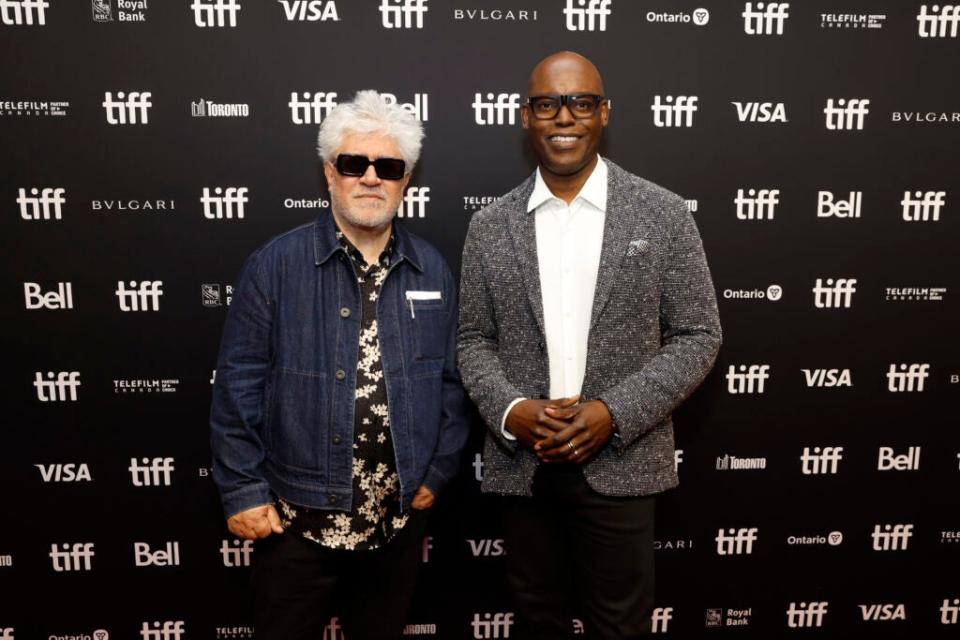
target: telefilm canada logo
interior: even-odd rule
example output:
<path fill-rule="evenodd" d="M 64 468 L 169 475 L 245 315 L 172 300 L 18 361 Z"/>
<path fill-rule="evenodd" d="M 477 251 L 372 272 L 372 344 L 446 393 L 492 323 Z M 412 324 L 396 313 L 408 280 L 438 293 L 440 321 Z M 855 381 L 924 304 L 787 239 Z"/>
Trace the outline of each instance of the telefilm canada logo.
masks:
<path fill-rule="evenodd" d="M 497 201 L 501 196 L 495 196 L 485 195 L 483 196 L 463 196 L 463 210 L 468 211 L 477 211 Z"/>
<path fill-rule="evenodd" d="M 64 101 L 12 100 L 6 100 L 0 99 L 0 117 L 63 117 L 67 115 L 67 110 L 70 106 L 70 102 Z"/>
<path fill-rule="evenodd" d="M 890 301 L 943 301 L 947 290 L 945 287 L 887 287 L 885 290 L 885 300 Z"/>
<path fill-rule="evenodd" d="M 112 379 L 114 394 L 123 395 L 158 394 L 164 394 L 175 393 L 180 383 L 180 379 Z"/>
<path fill-rule="evenodd" d="M 853 30 L 877 30 L 882 29 L 887 18 L 886 14 L 868 14 L 864 13 L 848 14 L 821 13 L 820 16 L 820 27 L 826 29 Z"/>
<path fill-rule="evenodd" d="M 94 22 L 102 23 L 113 22 L 145 22 L 147 18 L 148 5 L 150 0 L 91 0 L 92 18 Z"/>

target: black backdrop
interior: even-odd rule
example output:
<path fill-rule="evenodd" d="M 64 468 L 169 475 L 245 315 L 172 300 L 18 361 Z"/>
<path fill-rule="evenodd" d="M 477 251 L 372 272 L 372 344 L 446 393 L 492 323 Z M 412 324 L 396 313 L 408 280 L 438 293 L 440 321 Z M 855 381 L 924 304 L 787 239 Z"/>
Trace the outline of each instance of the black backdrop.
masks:
<path fill-rule="evenodd" d="M 0 7 L 4 327 L 7 417 L 1 448 L 4 515 L 0 533 L 0 638 L 244 638 L 252 636 L 243 553 L 226 532 L 209 469 L 206 419 L 216 351 L 233 280 L 246 254 L 275 234 L 312 219 L 326 196 L 316 156 L 314 100 L 342 101 L 361 88 L 377 88 L 419 108 L 428 133 L 403 223 L 438 245 L 456 271 L 471 212 L 524 179 L 535 166 L 510 115 L 533 63 L 565 47 L 591 57 L 602 71 L 613 107 L 603 153 L 621 165 L 688 197 L 705 243 L 720 301 L 725 340 L 715 371 L 676 416 L 681 487 L 662 496 L 657 512 L 658 588 L 654 632 L 675 637 L 955 637 L 959 629 L 960 437 L 952 405 L 958 390 L 957 259 L 958 5 L 846 0 L 773 3 L 598 0 L 314 0 L 100 1 L 2 0 Z M 436 509 L 408 632 L 412 637 L 509 638 L 511 617 L 502 577 L 502 545 L 492 502 L 479 495 L 479 424 L 458 481 Z M 653 107 L 686 105 L 686 116 Z M 139 98 L 143 109 L 109 105 Z"/>

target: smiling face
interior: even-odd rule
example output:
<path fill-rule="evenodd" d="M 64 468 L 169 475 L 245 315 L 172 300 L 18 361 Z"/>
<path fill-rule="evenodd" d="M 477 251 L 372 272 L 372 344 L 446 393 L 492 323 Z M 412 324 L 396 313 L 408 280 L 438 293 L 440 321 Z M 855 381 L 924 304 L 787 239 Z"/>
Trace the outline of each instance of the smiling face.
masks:
<path fill-rule="evenodd" d="M 352 226 L 367 230 L 379 229 L 388 225 L 397 212 L 402 195 L 410 177 L 407 173 L 401 180 L 384 180 L 377 176 L 373 165 L 368 166 L 363 176 L 356 177 L 342 176 L 332 162 L 324 162 L 324 171 L 331 197 L 331 207 L 339 222 L 344 221 Z M 361 135 L 347 134 L 336 153 L 365 156 L 371 160 L 382 158 L 402 158 L 399 148 L 391 137 L 380 134 Z"/>
<path fill-rule="evenodd" d="M 564 105 L 553 119 L 541 120 L 534 117 L 528 105 L 524 105 L 521 114 L 522 123 L 542 169 L 558 176 L 570 177 L 593 166 L 600 145 L 603 129 L 607 125 L 609 114 L 608 104 L 604 101 L 589 118 L 574 118 L 569 109 Z M 603 84 L 596 67 L 585 58 L 576 54 L 564 52 L 549 57 L 537 65 L 531 74 L 528 84 L 528 97 L 552 95 L 590 94 L 604 95 Z"/>

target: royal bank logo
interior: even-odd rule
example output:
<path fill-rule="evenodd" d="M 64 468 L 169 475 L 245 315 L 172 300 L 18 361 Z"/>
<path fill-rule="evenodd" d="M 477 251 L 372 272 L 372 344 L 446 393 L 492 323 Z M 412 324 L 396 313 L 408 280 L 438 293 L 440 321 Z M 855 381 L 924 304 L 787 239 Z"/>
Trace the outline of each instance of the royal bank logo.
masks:
<path fill-rule="evenodd" d="M 818 309 L 850 308 L 852 304 L 852 299 L 856 289 L 857 279 L 853 278 L 818 278 L 812 289 L 814 296 L 814 306 Z"/>
<path fill-rule="evenodd" d="M 46 10 L 51 6 L 47 0 L 0 0 L 0 19 L 5 26 L 30 26 L 46 24 Z"/>
<path fill-rule="evenodd" d="M 864 13 L 848 14 L 840 14 L 820 13 L 820 27 L 826 29 L 853 30 L 861 30 L 868 29 L 875 30 L 882 29 L 887 18 L 886 14 L 868 14 Z"/>
<path fill-rule="evenodd" d="M 659 128 L 666 127 L 693 127 L 694 114 L 698 109 L 697 105 L 698 97 L 681 95 L 675 97 L 671 95 L 662 96 L 657 94 L 651 107 L 654 125 Z"/>
<path fill-rule="evenodd" d="M 827 388 L 852 387 L 851 369 L 801 369 L 804 376 L 805 382 L 808 388 Z"/>
<path fill-rule="evenodd" d="M 237 26 L 237 17 L 242 7 L 238 0 L 194 0 L 190 6 L 193 12 L 194 22 L 197 27 L 204 28 L 214 27 L 219 28 L 228 27 L 232 28 Z"/>
<path fill-rule="evenodd" d="M 279 4 L 282 6 L 286 19 L 291 22 L 297 21 L 302 22 L 315 22 L 336 21 L 340 20 L 335 0 L 279 0 Z"/>
<path fill-rule="evenodd" d="M 92 476 L 88 464 L 84 463 L 57 463 L 45 464 L 42 463 L 33 465 L 38 469 L 43 483 L 59 482 L 92 482 Z"/>
<path fill-rule="evenodd" d="M 454 9 L 454 20 L 461 20 L 485 22 L 525 22 L 538 20 L 538 10 L 531 10 L 507 8 L 503 9 L 497 8 L 493 9 L 483 8 L 470 8 L 466 9 Z"/>
<path fill-rule="evenodd" d="M 156 457 L 152 458 L 144 457 L 139 460 L 135 458 L 130 458 L 130 465 L 128 469 L 131 475 L 132 485 L 136 487 L 146 487 L 171 486 L 175 459 L 171 457 Z"/>
<path fill-rule="evenodd" d="M 429 95 L 426 93 L 415 93 L 411 102 L 399 102 L 397 96 L 391 93 L 380 93 L 381 97 L 384 102 L 389 105 L 398 105 L 417 119 L 422 122 L 427 122 L 429 119 Z"/>
<path fill-rule="evenodd" d="M 81 385 L 80 373 L 76 371 L 48 372 L 44 373 L 37 371 L 33 385 L 36 389 L 37 399 L 42 402 L 77 402 L 78 389 Z"/>
<path fill-rule="evenodd" d="M 788 122 L 785 111 L 785 104 L 782 102 L 730 102 L 735 107 L 738 119 L 742 123 L 784 123 Z"/>
<path fill-rule="evenodd" d="M 866 115 L 869 114 L 870 99 L 837 99 L 829 98 L 823 111 L 825 118 L 825 125 L 828 130 L 863 130 Z"/>
<path fill-rule="evenodd" d="M 930 365 L 917 363 L 909 364 L 890 364 L 889 369 L 886 375 L 888 380 L 887 390 L 892 393 L 907 392 L 923 392 L 925 381 L 929 376 Z"/>
<path fill-rule="evenodd" d="M 828 602 L 790 602 L 786 611 L 787 621 L 788 628 L 803 628 L 822 627 L 828 611 Z"/>
<path fill-rule="evenodd" d="M 147 21 L 148 0 L 91 0 L 92 17 L 94 22 L 104 23 L 109 22 L 143 22 Z"/>
<path fill-rule="evenodd" d="M 163 281 L 133 281 L 118 281 L 115 293 L 118 300 L 119 309 L 124 312 L 152 312 L 159 311 L 160 303 L 160 298 L 163 294 Z"/>
<path fill-rule="evenodd" d="M 140 631 L 141 640 L 183 640 L 185 632 L 185 622 L 181 620 L 175 621 L 163 621 L 143 622 Z"/>
<path fill-rule="evenodd" d="M 116 93 L 116 99 L 114 99 L 113 93 L 108 91 L 104 95 L 103 107 L 105 111 L 107 123 L 111 125 L 144 125 L 149 123 L 149 109 L 154 105 L 150 101 L 153 92 L 139 92 L 135 91 L 127 93 L 120 91 Z"/>
<path fill-rule="evenodd" d="M 651 632 L 654 634 L 667 633 L 668 631 L 669 623 L 673 618 L 674 607 L 661 607 L 653 609 L 651 623 Z"/>
<path fill-rule="evenodd" d="M 744 20 L 744 32 L 749 35 L 782 35 L 785 23 L 789 17 L 788 10 L 791 4 L 787 3 L 765 2 L 747 2 L 741 15 Z"/>
<path fill-rule="evenodd" d="M 922 38 L 958 38 L 958 24 L 960 24 L 960 5 L 934 5 L 930 6 L 923 4 L 916 18 L 918 22 L 918 35 Z"/>
<path fill-rule="evenodd" d="M 647 22 L 652 23 L 679 24 L 692 24 L 698 26 L 703 26 L 707 25 L 710 19 L 710 12 L 705 8 L 698 8 L 691 11 L 664 12 L 648 11 L 646 17 Z"/>
<path fill-rule="evenodd" d="M 833 475 L 838 474 L 839 464 L 843 457 L 843 447 L 823 447 L 818 446 L 811 448 L 805 446 L 800 457 L 802 474 L 807 475 Z"/>
<path fill-rule="evenodd" d="M 738 189 L 734 202 L 736 207 L 736 216 L 738 220 L 774 220 L 776 207 L 780 202 L 779 197 L 781 193 L 779 189 Z"/>
<path fill-rule="evenodd" d="M 910 222 L 918 222 L 939 221 L 941 211 L 945 204 L 946 191 L 917 191 L 913 192 L 905 191 L 904 196 L 900 203 L 902 207 L 902 220 Z"/>
<path fill-rule="evenodd" d="M 19 187 L 16 201 L 19 206 L 21 218 L 28 221 L 41 220 L 62 220 L 62 208 L 66 201 L 64 188 L 54 187 L 35 187 L 30 189 L 30 196 L 27 195 L 27 190 Z"/>
<path fill-rule="evenodd" d="M 754 527 L 737 529 L 731 528 L 725 530 L 720 528 L 715 539 L 717 543 L 716 550 L 717 555 L 748 555 L 753 553 L 753 544 L 758 540 L 758 528 Z"/>
<path fill-rule="evenodd" d="M 295 92 L 291 92 L 288 104 L 291 114 L 291 119 L 294 124 L 301 125 L 306 124 L 319 125 L 336 105 L 337 92 L 303 92 L 299 94 Z"/>
<path fill-rule="evenodd" d="M 764 394 L 765 383 L 770 377 L 770 366 L 757 364 L 737 366 L 730 364 L 726 375 L 727 385 L 727 392 L 731 394 Z"/>
<path fill-rule="evenodd" d="M 424 24 L 424 17 L 428 10 L 428 0 L 382 0 L 379 9 L 381 16 L 381 23 L 383 28 L 392 29 L 409 29 L 413 28 L 422 29 Z"/>
<path fill-rule="evenodd" d="M 45 101 L 23 100 L 0 100 L 0 118 L 5 117 L 61 117 L 66 116 L 70 103 L 65 101 Z"/>
<path fill-rule="evenodd" d="M 514 621 L 514 613 L 475 613 L 470 624 L 473 633 L 472 638 L 477 639 L 510 638 L 510 634 Z"/>
<path fill-rule="evenodd" d="M 201 301 L 203 307 L 214 307 L 231 306 L 234 289 L 232 285 L 228 284 L 221 287 L 220 283 L 210 283 L 206 284 L 201 284 Z"/>
<path fill-rule="evenodd" d="M 212 190 L 208 187 L 204 187 L 200 200 L 203 207 L 203 215 L 207 220 L 244 219 L 245 206 L 249 201 L 248 194 L 250 190 L 246 187 L 216 187 Z"/>
<path fill-rule="evenodd" d="M 497 201 L 501 196 L 463 196 L 463 210 L 468 211 L 477 211 Z"/>
<path fill-rule="evenodd" d="M 148 542 L 134 542 L 134 566 L 139 567 L 155 566 L 159 567 L 180 566 L 180 554 L 179 541 L 166 542 L 163 547 L 152 551 Z"/>
<path fill-rule="evenodd" d="M 74 308 L 73 299 L 72 282 L 56 282 L 57 289 L 53 291 L 43 292 L 43 289 L 39 283 L 25 282 L 24 287 L 25 306 L 26 310 L 66 310 Z"/>
<path fill-rule="evenodd" d="M 877 467 L 878 471 L 919 471 L 920 462 L 921 446 L 912 446 L 908 447 L 907 452 L 902 454 L 897 454 L 893 447 L 889 447 L 881 446 L 878 451 L 878 462 Z"/>
<path fill-rule="evenodd" d="M 752 608 L 740 609 L 734 609 L 712 608 L 706 610 L 705 617 L 705 628 L 712 628 L 745 627 L 749 626 L 752 615 Z"/>
<path fill-rule="evenodd" d="M 426 206 L 430 199 L 430 187 L 426 186 L 408 186 L 399 206 L 397 213 L 397 218 L 422 218 L 426 217 Z"/>
<path fill-rule="evenodd" d="M 231 540 L 223 539 L 221 545 L 220 550 L 221 559 L 223 566 L 228 568 L 247 567 L 251 566 L 251 559 L 253 551 L 253 541 L 233 539 Z"/>
<path fill-rule="evenodd" d="M 729 454 L 725 454 L 716 458 L 716 469 L 719 471 L 754 470 L 764 470 L 767 466 L 767 459 L 764 457 L 758 457 L 746 458 L 735 456 Z"/>
<path fill-rule="evenodd" d="M 872 539 L 872 549 L 875 551 L 904 551 L 908 549 L 909 540 L 913 535 L 913 524 L 876 524 L 871 535 Z"/>
<path fill-rule="evenodd" d="M 51 559 L 52 567 L 55 572 L 92 571 L 92 562 L 95 555 L 94 543 L 80 543 L 55 543 L 50 545 L 50 551 L 48 555 Z"/>
<path fill-rule="evenodd" d="M 474 111 L 475 124 L 483 126 L 494 125 L 515 125 L 517 121 L 517 114 L 520 108 L 520 93 L 498 93 L 488 92 L 484 94 L 479 92 L 474 94 L 474 100 L 471 105 Z"/>
<path fill-rule="evenodd" d="M 798 536 L 792 535 L 788 537 L 786 541 L 789 546 L 838 546 L 842 544 L 844 537 L 841 531 L 833 531 L 826 535 L 802 535 Z"/>
<path fill-rule="evenodd" d="M 202 98 L 195 102 L 191 102 L 191 117 L 209 117 L 213 118 L 225 117 L 229 118 L 244 117 L 249 117 L 250 113 L 249 105 L 245 103 L 217 103 Z"/>
<path fill-rule="evenodd" d="M 945 287 L 887 287 L 885 290 L 885 300 L 890 301 L 933 301 L 938 302 L 943 301 L 947 290 Z"/>
<path fill-rule="evenodd" d="M 607 19 L 611 14 L 612 0 L 566 0 L 566 5 L 562 12 L 566 18 L 565 24 L 568 31 L 605 31 L 607 27 Z"/>
<path fill-rule="evenodd" d="M 862 207 L 862 191 L 851 191 L 846 199 L 839 198 L 829 191 L 818 191 L 817 218 L 824 218 L 833 217 L 841 219 L 860 218 Z"/>
<path fill-rule="evenodd" d="M 113 394 L 124 395 L 163 394 L 168 394 L 176 392 L 180 383 L 180 379 L 113 379 Z"/>

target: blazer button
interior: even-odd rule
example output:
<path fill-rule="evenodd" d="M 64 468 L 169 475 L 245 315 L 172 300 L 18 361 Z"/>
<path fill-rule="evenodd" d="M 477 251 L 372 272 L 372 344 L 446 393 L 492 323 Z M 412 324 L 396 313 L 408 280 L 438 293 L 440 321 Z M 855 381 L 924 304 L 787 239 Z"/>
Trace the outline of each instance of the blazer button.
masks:
<path fill-rule="evenodd" d="M 341 381 L 345 379 L 346 375 L 345 371 L 341 369 L 338 369 L 335 374 L 336 379 Z"/>
<path fill-rule="evenodd" d="M 342 318 L 346 318 L 350 317 L 351 313 L 350 309 L 345 307 L 340 309 L 340 314 Z"/>
<path fill-rule="evenodd" d="M 330 495 L 328 498 L 329 503 L 332 504 L 337 504 L 338 502 L 338 496 L 336 495 Z"/>
<path fill-rule="evenodd" d="M 342 438 L 339 434 L 332 436 L 332 443 L 336 445 L 337 445 L 341 444 L 342 440 Z"/>
<path fill-rule="evenodd" d="M 544 349 L 544 345 L 542 341 L 538 341 L 537 344 L 537 346 L 538 350 L 543 351 Z"/>

